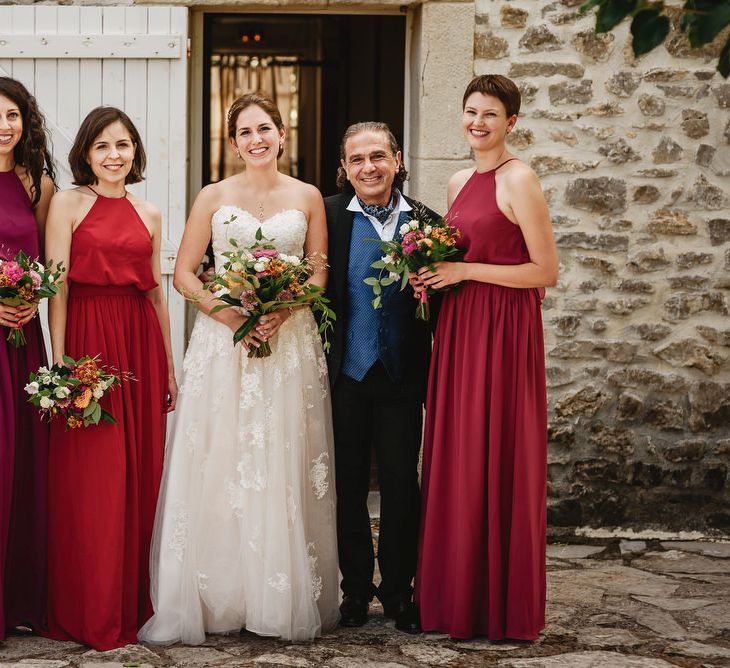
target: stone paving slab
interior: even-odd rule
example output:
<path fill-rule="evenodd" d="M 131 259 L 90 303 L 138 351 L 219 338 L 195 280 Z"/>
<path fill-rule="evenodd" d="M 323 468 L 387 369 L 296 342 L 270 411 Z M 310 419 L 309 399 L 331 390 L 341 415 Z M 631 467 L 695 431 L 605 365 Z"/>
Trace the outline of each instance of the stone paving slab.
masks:
<path fill-rule="evenodd" d="M 412 636 L 396 631 L 392 621 L 383 618 L 381 606 L 373 604 L 369 624 L 357 629 L 335 629 L 313 643 L 293 644 L 248 633 L 208 636 L 204 645 L 196 647 L 177 645 L 169 647 L 134 645 L 108 652 L 97 652 L 74 643 L 52 641 L 35 636 L 13 636 L 0 643 L 0 668 L 256 668 L 282 667 L 317 668 L 410 668 L 421 666 L 532 668 L 717 668 L 730 666 L 730 543 L 645 537 L 636 540 L 618 536 L 562 545 L 549 545 L 547 627 L 537 642 L 490 642 L 482 638 L 459 642 L 437 633 Z"/>

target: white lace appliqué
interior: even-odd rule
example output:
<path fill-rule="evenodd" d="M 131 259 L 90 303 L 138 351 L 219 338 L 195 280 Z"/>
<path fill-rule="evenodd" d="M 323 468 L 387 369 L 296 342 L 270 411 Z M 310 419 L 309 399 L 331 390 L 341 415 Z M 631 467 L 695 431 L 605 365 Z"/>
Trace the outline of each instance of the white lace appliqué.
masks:
<path fill-rule="evenodd" d="M 275 577 L 271 577 L 267 579 L 267 584 L 271 587 L 277 591 L 281 593 L 290 589 L 291 587 L 288 576 L 282 572 L 277 572 Z"/>
<path fill-rule="evenodd" d="M 172 529 L 170 533 L 170 539 L 168 543 L 168 548 L 173 551 L 178 561 L 182 563 L 187 542 L 189 519 L 189 514 L 184 503 L 180 501 L 173 505 L 172 516 Z"/>
<path fill-rule="evenodd" d="M 317 499 L 322 499 L 326 494 L 329 487 L 329 483 L 327 479 L 328 473 L 328 465 L 329 457 L 328 453 L 324 452 L 312 461 L 312 467 L 310 471 L 310 479 L 314 493 Z"/>
<path fill-rule="evenodd" d="M 311 542 L 307 544 L 308 562 L 310 573 L 312 588 L 312 593 L 314 601 L 318 601 L 322 593 L 323 581 L 321 576 L 317 574 L 316 563 L 317 565 L 318 558 L 315 551 L 315 544 Z"/>

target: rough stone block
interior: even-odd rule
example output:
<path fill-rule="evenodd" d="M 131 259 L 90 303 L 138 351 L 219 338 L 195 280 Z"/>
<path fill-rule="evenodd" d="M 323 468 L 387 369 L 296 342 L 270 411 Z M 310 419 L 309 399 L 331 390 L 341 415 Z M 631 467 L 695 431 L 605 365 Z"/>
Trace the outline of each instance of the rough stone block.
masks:
<path fill-rule="evenodd" d="M 548 366 L 546 370 L 547 387 L 551 388 L 558 387 L 570 384 L 573 380 L 570 370 L 563 367 Z"/>
<path fill-rule="evenodd" d="M 686 269 L 701 265 L 711 264 L 714 259 L 714 255 L 710 253 L 690 251 L 677 255 L 676 262 L 679 269 Z"/>
<path fill-rule="evenodd" d="M 537 62 L 525 62 L 523 63 L 512 63 L 509 70 L 508 75 L 511 78 L 516 78 L 528 76 L 537 76 L 548 77 L 556 75 L 560 75 L 574 79 L 578 79 L 582 78 L 585 72 L 585 68 L 581 65 L 577 63 Z"/>
<path fill-rule="evenodd" d="M 647 424 L 654 426 L 662 430 L 682 430 L 684 427 L 684 422 L 685 416 L 683 407 L 680 403 L 667 399 L 654 399 L 647 403 L 643 421 Z"/>
<path fill-rule="evenodd" d="M 652 159 L 655 164 L 660 164 L 677 162 L 682 158 L 684 150 L 681 145 L 674 141 L 671 137 L 665 136 L 660 141 L 656 148 L 652 152 Z"/>
<path fill-rule="evenodd" d="M 622 292 L 637 293 L 653 293 L 655 288 L 653 284 L 647 281 L 636 279 L 622 279 L 617 284 L 615 288 Z"/>
<path fill-rule="evenodd" d="M 646 297 L 638 297 L 624 298 L 607 301 L 605 305 L 608 310 L 615 315 L 628 315 L 632 313 L 636 310 L 650 304 L 650 299 Z"/>
<path fill-rule="evenodd" d="M 700 276 L 675 276 L 668 278 L 670 288 L 674 290 L 685 290 L 698 291 L 706 289 L 710 279 Z"/>
<path fill-rule="evenodd" d="M 628 237 L 623 235 L 603 234 L 590 234 L 582 232 L 560 232 L 556 234 L 556 242 L 559 248 L 577 248 L 587 250 L 595 250 L 619 252 L 625 252 L 628 248 Z"/>
<path fill-rule="evenodd" d="M 503 4 L 500 9 L 500 18 L 502 27 L 519 29 L 525 27 L 529 14 L 527 10 L 510 6 L 511 5 Z"/>
<path fill-rule="evenodd" d="M 631 147 L 623 137 L 614 142 L 605 144 L 598 148 L 599 154 L 606 156 L 609 161 L 616 164 L 623 164 L 630 161 L 638 161 L 642 157 L 635 151 Z"/>
<path fill-rule="evenodd" d="M 670 178 L 678 175 L 677 170 L 665 168 L 649 168 L 640 170 L 637 173 L 638 176 L 658 178 Z"/>
<path fill-rule="evenodd" d="M 567 82 L 563 82 L 555 84 L 551 84 L 548 88 L 549 99 L 552 104 L 584 104 L 590 101 L 593 95 L 592 88 L 592 81 L 588 80 L 582 80 L 580 84 L 571 84 Z"/>
<path fill-rule="evenodd" d="M 606 89 L 611 93 L 621 98 L 629 98 L 636 90 L 640 84 L 640 77 L 632 72 L 624 70 L 613 74 L 606 82 Z"/>
<path fill-rule="evenodd" d="M 614 264 L 608 260 L 598 256 L 576 255 L 575 260 L 582 266 L 600 271 L 602 274 L 611 275 L 616 273 L 616 268 Z"/>
<path fill-rule="evenodd" d="M 622 392 L 619 396 L 616 405 L 616 416 L 619 421 L 630 422 L 638 420 L 641 416 L 643 412 L 643 402 L 640 396 L 631 392 Z"/>
<path fill-rule="evenodd" d="M 577 32 L 571 40 L 572 46 L 580 53 L 586 56 L 595 62 L 605 62 L 610 56 L 614 47 L 615 36 L 611 33 L 597 33 L 592 29 Z"/>
<path fill-rule="evenodd" d="M 474 39 L 474 57 L 489 60 L 493 60 L 503 58 L 509 55 L 509 45 L 507 40 L 494 34 L 491 30 L 484 32 L 476 32 Z"/>
<path fill-rule="evenodd" d="M 553 141 L 558 142 L 564 143 L 572 147 L 578 144 L 578 139 L 575 133 L 565 130 L 560 130 L 558 131 L 551 131 L 549 136 Z"/>
<path fill-rule="evenodd" d="M 551 322 L 557 335 L 563 337 L 570 337 L 574 336 L 581 322 L 581 316 L 577 314 L 567 314 L 552 318 Z"/>
<path fill-rule="evenodd" d="M 609 372 L 607 376 L 607 381 L 609 385 L 626 388 L 644 388 L 665 393 L 682 393 L 686 392 L 688 385 L 685 379 L 677 374 L 666 374 L 642 368 L 625 368 Z"/>
<path fill-rule="evenodd" d="M 723 385 L 712 381 L 700 381 L 692 384 L 689 391 L 690 413 L 689 423 L 692 431 L 708 431 L 720 427 L 726 427 L 730 422 L 730 384 Z"/>
<path fill-rule="evenodd" d="M 520 92 L 521 102 L 523 106 L 533 102 L 539 90 L 538 86 L 528 81 L 523 81 L 518 83 L 518 88 Z"/>
<path fill-rule="evenodd" d="M 623 213 L 627 207 L 627 188 L 624 180 L 604 176 L 596 178 L 579 178 L 568 183 L 565 192 L 565 199 L 566 203 L 576 208 L 602 214 L 615 213 Z M 619 250 L 626 250 L 627 246 Z M 629 239 L 625 238 L 627 245 Z"/>
<path fill-rule="evenodd" d="M 687 196 L 687 200 L 707 210 L 720 210 L 726 208 L 730 201 L 722 188 L 709 182 L 704 176 L 700 174 L 695 181 Z"/>
<path fill-rule="evenodd" d="M 632 202 L 639 204 L 647 204 L 655 202 L 660 198 L 660 191 L 656 186 L 650 185 L 643 185 L 635 188 L 632 193 Z"/>
<path fill-rule="evenodd" d="M 600 117 L 611 117 L 620 115 L 626 112 L 624 110 L 620 105 L 615 102 L 605 102 L 594 106 L 589 107 L 584 111 L 588 115 Z"/>
<path fill-rule="evenodd" d="M 695 155 L 695 163 L 700 166 L 705 167 L 709 167 L 713 160 L 716 151 L 715 147 L 707 144 L 700 144 L 697 148 Z"/>
<path fill-rule="evenodd" d="M 568 341 L 560 343 L 548 352 L 548 356 L 564 359 L 599 359 L 603 356 L 600 350 L 597 350 L 593 341 L 578 340 L 576 341 Z"/>
<path fill-rule="evenodd" d="M 716 328 L 703 325 L 697 325 L 696 329 L 703 338 L 712 343 L 725 346 L 730 346 L 730 329 L 720 330 L 716 329 Z"/>
<path fill-rule="evenodd" d="M 519 150 L 524 150 L 534 143 L 535 139 L 534 133 L 531 129 L 522 127 L 523 128 L 517 127 L 511 133 L 507 135 L 506 142 L 507 144 L 516 148 Z"/>
<path fill-rule="evenodd" d="M 648 231 L 654 234 L 683 236 L 694 235 L 697 233 L 697 227 L 689 221 L 687 214 L 683 210 L 661 209 L 654 212 L 650 221 L 647 227 Z"/>
<path fill-rule="evenodd" d="M 565 394 L 555 403 L 555 413 L 560 417 L 593 416 L 610 398 L 608 393 L 592 385 L 588 385 L 578 390 Z"/>
<path fill-rule="evenodd" d="M 562 42 L 555 34 L 551 32 L 548 26 L 544 24 L 530 27 L 523 35 L 520 39 L 518 45 L 524 51 L 532 53 L 559 50 L 562 46 Z"/>
<path fill-rule="evenodd" d="M 533 170 L 540 176 L 557 173 L 570 173 L 583 172 L 595 168 L 599 163 L 599 161 L 586 161 L 584 162 L 567 159 L 561 156 L 549 155 L 536 155 L 531 158 L 529 163 Z"/>
<path fill-rule="evenodd" d="M 681 293 L 670 296 L 664 301 L 665 318 L 674 321 L 680 319 L 685 319 L 694 314 L 705 311 L 710 312 L 715 312 L 724 315 L 728 315 L 728 308 L 725 296 L 720 292 L 703 292 L 701 293 Z"/>
<path fill-rule="evenodd" d="M 672 330 L 669 326 L 661 324 L 655 324 L 644 323 L 631 327 L 639 336 L 643 340 L 655 342 L 666 338 Z"/>
<path fill-rule="evenodd" d="M 730 219 L 717 218 L 707 221 L 710 237 L 711 244 L 714 246 L 722 244 L 730 240 Z"/>
<path fill-rule="evenodd" d="M 690 138 L 697 139 L 706 135 L 709 133 L 709 121 L 706 113 L 690 109 L 686 109 L 682 111 L 682 121 L 681 126 L 684 133 Z"/>
<path fill-rule="evenodd" d="M 666 258 L 664 249 L 660 247 L 652 249 L 635 252 L 629 256 L 628 266 L 635 271 L 643 273 L 660 271 L 670 264 L 669 260 Z"/>
<path fill-rule="evenodd" d="M 730 108 L 730 84 L 726 83 L 725 83 L 712 87 L 712 91 L 716 98 L 718 104 L 720 108 L 725 109 Z"/>
<path fill-rule="evenodd" d="M 674 342 L 656 348 L 652 351 L 656 356 L 674 366 L 696 368 L 709 375 L 715 375 L 724 365 L 727 358 L 714 352 L 707 346 L 692 337 Z"/>
<path fill-rule="evenodd" d="M 707 446 L 707 441 L 702 439 L 686 439 L 678 441 L 675 445 L 664 447 L 662 453 L 666 460 L 674 463 L 695 462 L 703 459 Z"/>
<path fill-rule="evenodd" d="M 664 114 L 666 107 L 665 101 L 656 96 L 648 94 L 641 94 L 638 100 L 638 106 L 642 114 L 646 116 L 657 117 Z"/>

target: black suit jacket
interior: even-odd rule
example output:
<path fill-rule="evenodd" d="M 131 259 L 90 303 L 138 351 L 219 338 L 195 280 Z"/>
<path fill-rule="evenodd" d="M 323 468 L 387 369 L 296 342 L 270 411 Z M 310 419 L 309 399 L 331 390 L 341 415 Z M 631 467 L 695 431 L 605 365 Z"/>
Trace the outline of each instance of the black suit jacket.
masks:
<path fill-rule="evenodd" d="M 353 196 L 351 191 L 347 191 L 324 199 L 328 231 L 328 263 L 330 267 L 326 295 L 337 317 L 330 338 L 330 349 L 327 355 L 330 382 L 333 387 L 339 376 L 344 355 L 348 307 L 348 266 L 354 213 L 346 209 Z M 436 322 L 438 298 L 432 306 L 431 321 L 423 322 L 415 318 L 417 300 L 413 298 L 412 289 L 407 285 L 403 294 L 391 299 L 390 307 L 400 309 L 396 316 L 404 316 L 391 319 L 391 325 L 397 323 L 401 330 L 394 339 L 395 353 L 401 361 L 399 376 L 391 379 L 400 383 L 405 391 L 414 392 L 425 398 L 431 347 L 432 329 Z M 427 216 L 437 220 L 438 215 L 424 206 Z M 412 206 L 421 204 L 407 197 L 406 201 Z"/>

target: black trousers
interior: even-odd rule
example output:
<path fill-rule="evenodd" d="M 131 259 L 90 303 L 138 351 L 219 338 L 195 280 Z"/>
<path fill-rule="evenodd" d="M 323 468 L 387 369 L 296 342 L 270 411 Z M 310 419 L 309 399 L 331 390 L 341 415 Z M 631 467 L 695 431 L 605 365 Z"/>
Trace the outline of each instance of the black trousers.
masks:
<path fill-rule="evenodd" d="M 375 594 L 387 608 L 401 600 L 410 601 L 412 596 L 412 581 L 415 576 L 419 527 L 420 501 L 417 471 L 422 429 L 422 393 L 407 384 L 394 384 L 379 361 L 360 382 L 340 374 L 333 389 L 333 409 L 337 502 L 337 525 L 339 560 L 342 579 L 341 587 L 345 595 L 358 595 L 371 599 Z M 376 588 L 373 583 L 374 555 L 369 515 L 367 507 L 371 462 L 371 452 L 374 448 L 376 458 L 381 501 L 378 558 L 382 583 Z"/>

